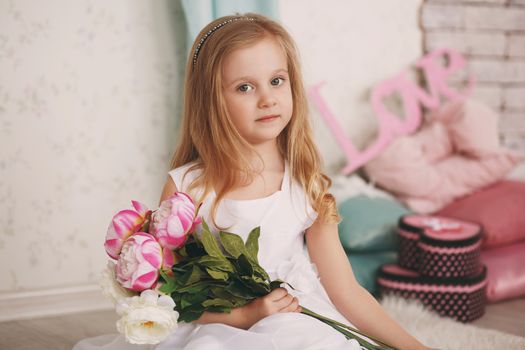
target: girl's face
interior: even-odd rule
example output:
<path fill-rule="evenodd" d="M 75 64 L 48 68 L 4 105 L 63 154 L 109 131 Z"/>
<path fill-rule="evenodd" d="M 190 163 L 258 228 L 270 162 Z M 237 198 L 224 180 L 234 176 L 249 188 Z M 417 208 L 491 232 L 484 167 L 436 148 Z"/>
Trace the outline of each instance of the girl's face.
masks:
<path fill-rule="evenodd" d="M 222 87 L 226 105 L 232 121 L 239 133 L 252 145 L 256 145 L 275 140 L 291 119 L 293 108 L 293 103 L 290 83 L 287 68 L 287 61 L 284 51 L 273 38 L 265 38 L 251 46 L 235 50 L 225 57 L 222 69 L 223 82 Z"/>

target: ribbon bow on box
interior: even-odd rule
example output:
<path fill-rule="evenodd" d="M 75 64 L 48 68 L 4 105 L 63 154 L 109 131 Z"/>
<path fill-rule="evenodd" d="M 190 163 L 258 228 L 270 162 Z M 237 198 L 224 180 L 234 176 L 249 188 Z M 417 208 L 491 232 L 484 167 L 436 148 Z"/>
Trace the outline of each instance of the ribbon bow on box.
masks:
<path fill-rule="evenodd" d="M 445 231 L 443 230 L 451 231 L 455 231 L 459 230 L 462 226 L 460 223 L 454 222 L 447 222 L 447 221 L 436 218 L 432 218 L 430 219 L 426 219 L 422 221 L 422 224 L 427 227 L 433 230 L 434 231 Z"/>

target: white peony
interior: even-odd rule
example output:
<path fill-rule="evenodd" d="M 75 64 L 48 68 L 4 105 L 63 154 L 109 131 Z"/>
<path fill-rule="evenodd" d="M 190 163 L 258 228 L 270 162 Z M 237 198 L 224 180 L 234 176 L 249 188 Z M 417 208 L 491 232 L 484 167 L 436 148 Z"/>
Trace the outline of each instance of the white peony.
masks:
<path fill-rule="evenodd" d="M 290 260 L 282 262 L 277 268 L 276 272 L 277 274 L 277 278 L 289 283 L 293 288 L 299 291 L 307 293 L 313 291 L 317 286 L 319 278 L 315 267 L 303 253 L 296 253 Z"/>
<path fill-rule="evenodd" d="M 108 261 L 106 268 L 102 271 L 100 281 L 99 279 L 99 284 L 102 290 L 102 293 L 113 302 L 115 306 L 120 299 L 131 297 L 136 294 L 123 288 L 116 280 L 115 270 L 116 264 L 112 261 Z"/>
<path fill-rule="evenodd" d="M 121 318 L 117 321 L 117 330 L 121 333 L 125 335 L 126 341 L 133 344 L 156 344 L 162 341 L 177 328 L 177 324 L 179 313 L 174 311 L 175 303 L 170 296 L 162 295 L 160 297 L 156 291 L 149 289 L 142 292 L 140 296 L 136 296 L 119 300 L 116 310 L 118 314 Z"/>

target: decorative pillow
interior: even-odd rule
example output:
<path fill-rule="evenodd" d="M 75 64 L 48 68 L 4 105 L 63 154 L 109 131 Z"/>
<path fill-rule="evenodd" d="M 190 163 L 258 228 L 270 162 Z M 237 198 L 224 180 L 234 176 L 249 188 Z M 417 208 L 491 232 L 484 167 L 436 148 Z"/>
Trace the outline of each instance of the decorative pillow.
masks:
<path fill-rule="evenodd" d="M 472 194 L 457 200 L 436 213 L 437 215 L 444 216 L 476 222 L 482 225 L 484 232 L 482 247 L 493 247 L 505 245 L 525 239 L 525 182 L 517 181 L 503 180 L 493 185 L 480 190 Z"/>
<path fill-rule="evenodd" d="M 497 123 L 499 116 L 487 107 L 473 100 L 461 103 L 457 102 L 444 106 L 435 113 L 431 121 L 414 134 L 396 139 L 382 154 L 365 165 L 365 170 L 372 182 L 391 192 L 411 209 L 419 213 L 430 213 L 438 210 L 449 204 L 455 199 L 464 196 L 504 178 L 522 158 L 518 153 L 502 148 L 499 144 Z"/>
<path fill-rule="evenodd" d="M 481 262 L 487 266 L 488 272 L 487 299 L 490 302 L 494 302 L 521 296 L 525 295 L 525 242 L 521 242 L 503 247 L 486 250 L 481 252 Z"/>
<path fill-rule="evenodd" d="M 351 197 L 339 204 L 338 209 L 342 219 L 339 225 L 339 234 L 343 247 L 349 252 L 367 252 L 391 250 L 397 250 L 398 245 L 397 224 L 399 217 L 410 212 L 410 211 L 397 201 L 383 198 L 372 198 L 361 195 L 355 197 Z"/>
<path fill-rule="evenodd" d="M 385 264 L 395 263 L 397 260 L 397 251 L 383 251 L 385 252 L 366 253 L 362 254 L 352 253 L 347 253 L 348 258 L 355 276 L 360 285 L 366 289 L 372 294 L 378 295 L 378 290 L 376 282 L 378 272 L 381 266 Z"/>

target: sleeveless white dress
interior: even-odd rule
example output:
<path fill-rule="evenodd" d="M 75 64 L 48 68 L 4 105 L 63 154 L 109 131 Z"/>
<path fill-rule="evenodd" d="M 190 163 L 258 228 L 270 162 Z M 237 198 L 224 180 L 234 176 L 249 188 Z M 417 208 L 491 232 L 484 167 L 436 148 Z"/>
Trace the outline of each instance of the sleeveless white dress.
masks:
<path fill-rule="evenodd" d="M 317 214 L 312 208 L 302 187 L 289 174 L 288 164 L 286 160 L 284 175 L 280 190 L 265 198 L 246 200 L 223 199 L 219 205 L 216 217 L 217 224 L 223 226 L 233 225 L 228 231 L 239 235 L 245 240 L 252 229 L 257 226 L 261 227 L 259 242 L 259 261 L 272 280 L 279 278 L 291 284 L 296 290 L 288 289 L 290 293 L 297 297 L 301 305 L 321 315 L 349 325 L 353 325 L 336 310 L 320 282 L 314 265 L 310 262 L 304 239 L 304 232 L 316 220 Z M 76 344 L 73 350 L 131 350 L 135 349 L 176 350 L 313 350 L 329 349 L 362 350 L 355 340 L 347 340 L 344 335 L 312 317 L 298 313 L 277 313 L 261 320 L 246 330 L 218 323 L 201 325 L 190 323 L 180 323 L 176 331 L 160 344 L 154 345 L 134 345 L 127 343 L 122 335 L 114 334 L 85 339 Z M 178 190 L 185 192 L 189 184 L 198 175 L 196 170 L 187 173 L 183 180 L 184 174 L 193 163 L 189 163 L 169 172 Z M 218 232 L 211 219 L 211 205 L 215 194 L 211 193 L 204 201 L 199 213 L 206 221 L 214 233 Z"/>

